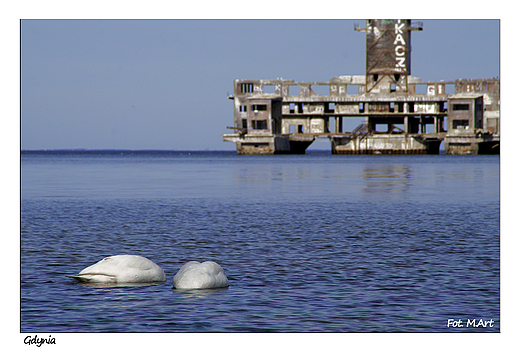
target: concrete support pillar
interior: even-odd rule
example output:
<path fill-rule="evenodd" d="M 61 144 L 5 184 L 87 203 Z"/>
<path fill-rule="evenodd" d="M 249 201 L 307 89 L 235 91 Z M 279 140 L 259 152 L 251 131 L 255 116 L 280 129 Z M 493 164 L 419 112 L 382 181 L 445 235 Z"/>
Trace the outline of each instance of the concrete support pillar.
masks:
<path fill-rule="evenodd" d="M 404 119 L 404 127 L 405 133 L 409 133 L 409 125 L 408 116 L 405 116 Z"/>

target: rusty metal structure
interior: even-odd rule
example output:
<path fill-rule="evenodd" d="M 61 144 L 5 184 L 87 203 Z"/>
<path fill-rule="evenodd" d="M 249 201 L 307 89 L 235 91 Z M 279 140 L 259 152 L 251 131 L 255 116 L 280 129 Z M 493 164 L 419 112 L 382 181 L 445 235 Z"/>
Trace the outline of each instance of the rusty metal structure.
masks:
<path fill-rule="evenodd" d="M 411 32 L 423 30 L 422 23 L 413 23 L 409 20 L 366 20 L 366 29 L 355 25 L 355 30 L 366 32 L 366 74 L 357 76 L 338 76 L 327 82 L 296 82 L 282 79 L 270 80 L 234 80 L 234 95 L 228 97 L 234 101 L 234 124 L 231 128 L 235 133 L 223 134 L 223 141 L 235 142 L 238 154 L 272 154 L 287 153 L 302 154 L 316 138 L 329 138 L 332 154 L 438 154 L 440 143 L 444 141 L 445 154 L 498 154 L 500 143 L 500 80 L 496 78 L 484 79 L 459 79 L 452 81 L 423 81 L 411 75 Z M 343 120 L 355 117 L 364 121 L 352 131 L 343 131 Z"/>

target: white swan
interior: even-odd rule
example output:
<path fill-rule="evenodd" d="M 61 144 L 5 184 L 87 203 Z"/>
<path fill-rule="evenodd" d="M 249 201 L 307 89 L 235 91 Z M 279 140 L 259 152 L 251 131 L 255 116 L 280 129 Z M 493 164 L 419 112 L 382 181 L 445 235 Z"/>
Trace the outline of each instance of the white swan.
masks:
<path fill-rule="evenodd" d="M 144 257 L 136 255 L 116 255 L 107 257 L 92 265 L 84 269 L 76 276 L 69 276 L 82 282 L 97 283 L 140 283 L 163 282 L 167 279 L 164 272 L 157 264 Z"/>
<path fill-rule="evenodd" d="M 173 286 L 177 289 L 208 289 L 228 287 L 229 285 L 228 280 L 224 273 L 224 271 L 220 265 L 212 261 L 208 261 L 201 263 L 197 261 L 190 261 L 181 267 L 181 268 L 173 278 Z"/>

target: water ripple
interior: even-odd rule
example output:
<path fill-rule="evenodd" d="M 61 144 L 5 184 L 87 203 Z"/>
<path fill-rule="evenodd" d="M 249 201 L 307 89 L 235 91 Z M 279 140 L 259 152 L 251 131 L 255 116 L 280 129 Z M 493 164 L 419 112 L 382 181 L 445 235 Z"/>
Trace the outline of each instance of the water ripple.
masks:
<path fill-rule="evenodd" d="M 302 159 L 239 159 L 232 157 L 196 160 L 203 157 L 153 157 L 151 161 L 130 157 L 112 162 L 99 157 L 85 160 L 42 162 L 24 162 L 21 234 L 21 331 L 29 332 L 451 332 L 445 327 L 448 318 L 495 319 L 496 325 L 481 332 L 499 332 L 499 214 L 497 165 L 490 159 L 464 159 L 462 163 L 439 164 L 437 159 L 396 158 Z M 148 257 L 161 266 L 167 274 L 167 283 L 146 286 L 85 286 L 67 277 L 108 255 L 133 253 Z M 180 291 L 173 289 L 171 281 L 177 270 L 188 260 L 214 260 L 223 266 L 231 287 L 216 291 Z M 107 177 L 97 182 L 67 179 L 66 175 L 89 170 L 88 176 Z M 495 190 L 475 196 L 473 189 Z M 211 177 L 198 175 L 201 168 L 210 172 Z M 64 174 L 57 180 L 49 181 L 59 173 Z"/>

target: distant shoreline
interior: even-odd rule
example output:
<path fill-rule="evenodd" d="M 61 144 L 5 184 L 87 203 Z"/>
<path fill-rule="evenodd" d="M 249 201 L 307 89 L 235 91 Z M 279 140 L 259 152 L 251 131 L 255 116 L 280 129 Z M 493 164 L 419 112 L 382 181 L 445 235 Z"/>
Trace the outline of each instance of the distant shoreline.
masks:
<path fill-rule="evenodd" d="M 235 149 L 231 150 L 178 150 L 156 149 L 27 149 L 19 151 L 22 153 L 45 152 L 106 152 L 110 153 L 115 152 L 146 153 L 161 152 L 184 153 L 207 153 L 237 153 Z M 306 152 L 330 152 L 330 149 L 310 149 Z"/>
<path fill-rule="evenodd" d="M 178 155 L 189 154 L 200 155 L 209 154 L 232 155 L 238 155 L 236 150 L 173 150 L 151 149 L 70 149 L 27 149 L 25 150 L 20 150 L 20 155 L 29 155 L 33 154 L 48 155 L 54 154 L 55 155 L 79 154 L 92 155 L 98 154 L 103 155 L 134 155 L 138 154 L 147 155 Z M 332 155 L 330 149 L 308 149 L 304 155 Z M 445 151 L 441 148 L 438 155 L 445 155 Z"/>
<path fill-rule="evenodd" d="M 156 149 L 26 149 L 24 150 L 20 150 L 21 153 L 42 152 L 110 152 L 128 152 L 132 153 L 137 152 L 145 152 L 143 153 L 152 152 L 175 152 L 173 153 L 182 152 L 232 152 L 236 153 L 236 150 L 178 150 Z"/>

